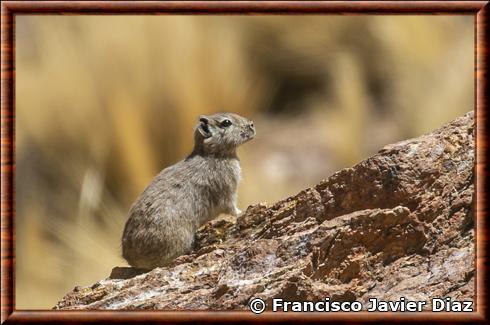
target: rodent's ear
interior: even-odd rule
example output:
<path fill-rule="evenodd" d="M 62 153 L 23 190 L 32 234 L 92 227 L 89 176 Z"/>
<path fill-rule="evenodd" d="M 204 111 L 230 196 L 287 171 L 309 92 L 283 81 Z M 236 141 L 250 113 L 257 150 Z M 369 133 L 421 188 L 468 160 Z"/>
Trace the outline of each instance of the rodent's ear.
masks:
<path fill-rule="evenodd" d="M 204 122 L 200 119 L 200 121 L 201 121 L 197 127 L 197 131 L 205 138 L 208 138 L 212 136 L 211 132 L 209 128 L 208 121 Z"/>
<path fill-rule="evenodd" d="M 209 119 L 204 115 L 200 115 L 199 117 L 199 121 L 202 123 L 207 124 L 209 123 Z"/>

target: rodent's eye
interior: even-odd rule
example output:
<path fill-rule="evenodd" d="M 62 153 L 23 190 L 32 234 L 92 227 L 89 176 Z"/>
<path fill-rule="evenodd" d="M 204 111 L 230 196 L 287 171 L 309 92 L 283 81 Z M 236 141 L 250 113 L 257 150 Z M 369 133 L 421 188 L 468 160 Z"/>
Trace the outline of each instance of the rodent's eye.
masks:
<path fill-rule="evenodd" d="M 224 120 L 220 123 L 221 128 L 222 127 L 228 127 L 232 125 L 232 122 L 228 119 L 226 119 Z"/>

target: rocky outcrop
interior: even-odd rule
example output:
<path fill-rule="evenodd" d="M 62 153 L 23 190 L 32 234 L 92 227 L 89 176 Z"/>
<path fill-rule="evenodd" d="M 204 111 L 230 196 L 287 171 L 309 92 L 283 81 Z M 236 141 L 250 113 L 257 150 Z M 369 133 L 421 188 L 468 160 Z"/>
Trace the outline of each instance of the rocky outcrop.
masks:
<path fill-rule="evenodd" d="M 55 309 L 203 309 L 219 310 L 246 309 L 250 297 L 258 297 L 267 301 L 279 297 L 289 300 L 323 300 L 327 297 L 337 301 L 356 300 L 367 304 L 369 298 L 395 300 L 404 297 L 408 300 L 423 300 L 428 302 L 435 297 L 449 297 L 459 300 L 473 300 L 475 283 L 474 211 L 474 120 L 472 112 L 427 135 L 387 146 L 377 154 L 351 168 L 343 169 L 317 185 L 273 205 L 261 204 L 251 206 L 237 219 L 224 216 L 203 226 L 197 234 L 195 249 L 192 254 L 179 257 L 172 265 L 135 276 L 130 269 L 116 268 L 112 276 L 89 287 L 77 287 L 56 305 Z"/>

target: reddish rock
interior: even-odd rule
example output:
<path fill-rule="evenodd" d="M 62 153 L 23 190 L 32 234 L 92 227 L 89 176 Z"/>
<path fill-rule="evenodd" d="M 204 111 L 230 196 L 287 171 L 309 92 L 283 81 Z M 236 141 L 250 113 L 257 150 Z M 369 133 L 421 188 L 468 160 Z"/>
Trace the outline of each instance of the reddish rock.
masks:
<path fill-rule="evenodd" d="M 331 300 L 344 301 L 358 300 L 368 306 L 368 299 L 396 300 L 403 296 L 408 300 L 430 301 L 433 297 L 449 297 L 459 300 L 473 300 L 475 287 L 474 204 L 474 125 L 472 112 L 427 135 L 387 146 L 374 156 L 353 167 L 341 170 L 312 188 L 272 205 L 260 204 L 252 206 L 236 220 L 230 217 L 219 218 L 202 227 L 196 237 L 195 251 L 191 254 L 179 257 L 169 266 L 138 275 L 132 269 L 116 268 L 112 276 L 89 287 L 77 287 L 56 305 L 54 309 L 204 309 L 217 310 L 246 309 L 250 297 L 257 297 L 268 301 L 278 297 L 288 300 L 323 300 L 329 296 Z"/>

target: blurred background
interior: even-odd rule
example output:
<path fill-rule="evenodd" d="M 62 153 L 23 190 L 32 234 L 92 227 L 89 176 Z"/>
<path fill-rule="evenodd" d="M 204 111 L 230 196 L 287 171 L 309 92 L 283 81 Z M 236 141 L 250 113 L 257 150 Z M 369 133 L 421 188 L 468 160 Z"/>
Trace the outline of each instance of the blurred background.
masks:
<path fill-rule="evenodd" d="M 426 133 L 473 109 L 473 16 L 40 16 L 16 16 L 16 308 L 50 308 L 66 293 L 78 285 L 89 285 L 108 276 L 112 267 L 126 265 L 120 254 L 120 239 L 128 209 L 137 196 L 161 169 L 185 157 L 192 150 L 193 128 L 199 115 L 224 111 L 234 112 L 255 120 L 258 137 L 239 149 L 244 177 L 239 189 L 239 207 L 244 211 L 249 204 L 277 201 L 317 183 L 339 169 L 351 166 L 374 153 L 387 144 Z"/>

